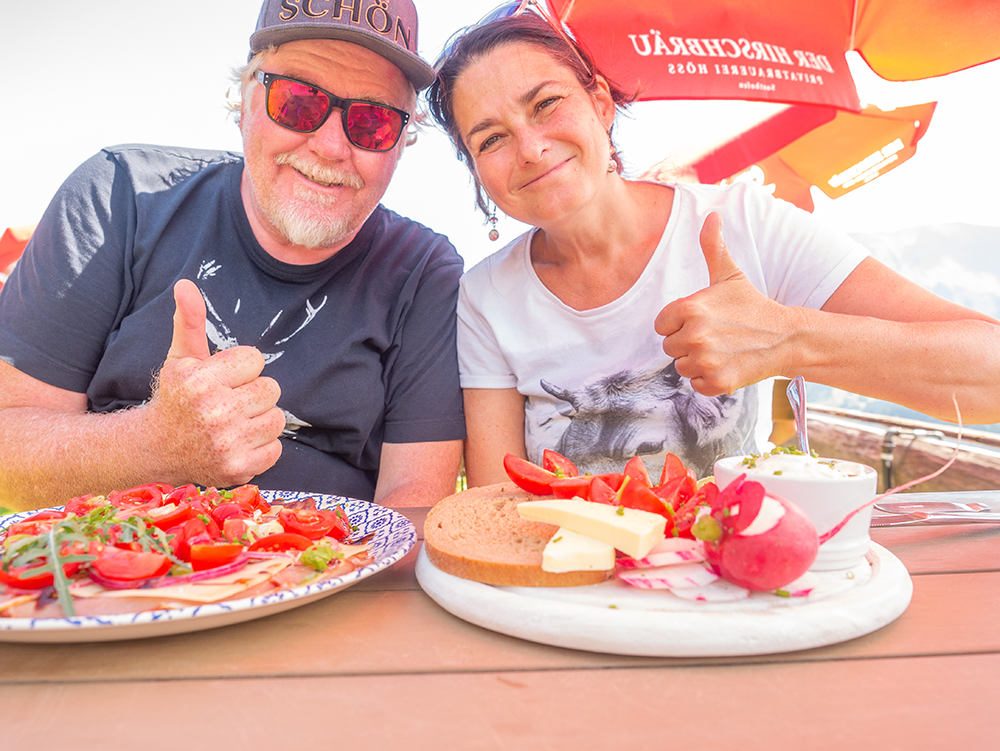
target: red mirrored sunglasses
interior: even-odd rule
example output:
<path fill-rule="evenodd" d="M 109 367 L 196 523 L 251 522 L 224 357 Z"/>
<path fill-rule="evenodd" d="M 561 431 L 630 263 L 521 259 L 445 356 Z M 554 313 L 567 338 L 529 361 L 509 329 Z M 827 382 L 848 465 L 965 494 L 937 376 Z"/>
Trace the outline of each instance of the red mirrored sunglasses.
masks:
<path fill-rule="evenodd" d="M 343 128 L 350 143 L 360 149 L 379 152 L 391 150 L 397 143 L 409 119 L 407 112 L 385 105 L 368 101 L 341 98 L 315 86 L 295 79 L 259 71 L 256 75 L 257 80 L 265 87 L 266 107 L 269 117 L 278 125 L 297 132 L 308 133 L 318 130 L 326 121 L 335 107 L 341 110 Z"/>

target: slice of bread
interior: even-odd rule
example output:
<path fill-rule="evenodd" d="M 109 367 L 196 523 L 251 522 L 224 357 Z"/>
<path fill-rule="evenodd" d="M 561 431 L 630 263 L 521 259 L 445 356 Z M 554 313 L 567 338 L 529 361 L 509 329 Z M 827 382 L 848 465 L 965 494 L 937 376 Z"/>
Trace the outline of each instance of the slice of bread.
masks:
<path fill-rule="evenodd" d="M 424 530 L 424 547 L 431 562 L 440 570 L 455 576 L 493 585 L 539 587 L 565 587 L 599 583 L 611 577 L 613 571 L 587 571 L 556 573 L 544 572 L 541 567 L 544 548 L 558 528 L 554 525 L 522 520 L 517 511 L 517 503 L 540 498 L 517 488 L 512 482 L 474 488 L 445 498 L 433 507 L 427 517 Z"/>

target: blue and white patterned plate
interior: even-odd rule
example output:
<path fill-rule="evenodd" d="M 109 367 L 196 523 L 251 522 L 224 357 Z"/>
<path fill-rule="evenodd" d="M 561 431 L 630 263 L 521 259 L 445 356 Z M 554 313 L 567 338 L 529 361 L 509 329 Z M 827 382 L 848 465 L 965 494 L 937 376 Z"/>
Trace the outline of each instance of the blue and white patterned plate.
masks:
<path fill-rule="evenodd" d="M 318 583 L 256 597 L 191 607 L 95 617 L 29 619 L 25 618 L 0 618 L 0 642 L 33 642 L 44 643 L 112 641 L 191 632 L 249 621 L 311 603 L 354 584 L 398 562 L 412 549 L 418 537 L 414 525 L 398 512 L 369 502 L 329 495 L 262 490 L 261 494 L 270 502 L 278 498 L 291 501 L 313 497 L 320 508 L 344 507 L 353 527 L 357 528 L 352 537 L 356 539 L 372 534 L 372 563 L 341 576 Z M 32 511 L 0 517 L 0 529 L 36 513 Z"/>

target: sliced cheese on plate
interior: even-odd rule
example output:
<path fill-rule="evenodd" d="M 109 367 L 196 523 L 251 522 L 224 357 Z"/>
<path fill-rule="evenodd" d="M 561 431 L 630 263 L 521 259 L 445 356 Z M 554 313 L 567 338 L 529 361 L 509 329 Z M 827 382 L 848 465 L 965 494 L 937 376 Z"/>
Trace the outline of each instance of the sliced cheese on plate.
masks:
<path fill-rule="evenodd" d="M 577 533 L 565 528 L 560 528 L 553 536 L 543 550 L 542 569 L 547 572 L 556 573 L 595 570 L 604 571 L 613 569 L 615 565 L 615 550 L 612 545 Z"/>
<path fill-rule="evenodd" d="M 553 524 L 606 543 L 635 558 L 642 558 L 658 543 L 664 539 L 665 518 L 657 514 L 639 510 L 573 499 L 556 499 L 552 500 L 527 501 L 518 504 L 518 511 L 521 517 L 527 520 Z"/>

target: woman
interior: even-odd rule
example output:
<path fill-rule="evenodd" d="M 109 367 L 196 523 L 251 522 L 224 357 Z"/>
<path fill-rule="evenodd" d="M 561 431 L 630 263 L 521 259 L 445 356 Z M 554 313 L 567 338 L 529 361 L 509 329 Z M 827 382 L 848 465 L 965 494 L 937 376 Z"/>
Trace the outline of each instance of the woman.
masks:
<path fill-rule="evenodd" d="M 461 35 L 438 64 L 438 79 L 428 92 L 432 114 L 449 133 L 474 176 L 480 207 L 489 199 L 510 216 L 536 227 L 465 274 L 459 305 L 459 349 L 468 433 L 466 465 L 470 487 L 505 480 L 502 458 L 507 451 L 539 462 L 543 448 L 557 449 L 589 472 L 619 470 L 628 458 L 639 453 L 653 472 L 669 450 L 705 476 L 716 457 L 756 450 L 769 431 L 770 390 L 759 383 L 775 376 L 796 377 L 899 403 L 945 420 L 955 420 L 954 393 L 965 423 L 1000 421 L 1000 326 L 995 320 L 945 301 L 890 271 L 850 238 L 820 225 L 813 217 L 746 184 L 727 187 L 639 182 L 623 179 L 611 135 L 616 113 L 629 99 L 556 29 L 540 16 L 526 13 L 481 25 Z"/>

